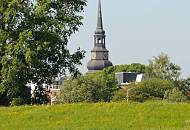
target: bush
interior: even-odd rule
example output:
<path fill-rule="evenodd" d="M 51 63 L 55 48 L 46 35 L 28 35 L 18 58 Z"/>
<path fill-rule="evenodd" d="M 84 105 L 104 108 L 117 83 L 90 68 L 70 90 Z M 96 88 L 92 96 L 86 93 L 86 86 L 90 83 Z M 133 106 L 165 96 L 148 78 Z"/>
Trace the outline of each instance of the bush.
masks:
<path fill-rule="evenodd" d="M 183 94 L 184 93 L 177 88 L 174 88 L 174 89 L 166 91 L 165 95 L 165 99 L 166 97 L 167 101 L 172 102 L 183 102 L 187 101 L 187 97 Z"/>
<path fill-rule="evenodd" d="M 156 99 L 164 99 L 165 92 L 168 90 L 172 90 L 174 87 L 174 86 L 173 82 L 160 79 L 148 79 L 141 82 L 142 83 L 134 84 L 136 83 L 131 84 L 124 89 L 118 90 L 113 97 L 113 101 L 117 101 L 126 100 L 127 90 L 128 92 L 129 100 L 131 100 L 139 102 L 143 102 L 147 100 Z"/>
<path fill-rule="evenodd" d="M 127 100 L 127 90 L 129 89 L 125 88 L 122 88 L 124 89 L 120 89 L 114 93 L 114 97 L 113 95 L 112 100 L 114 102 Z"/>
<path fill-rule="evenodd" d="M 116 82 L 113 82 L 113 79 L 110 77 L 106 75 L 104 75 L 103 71 L 102 71 L 91 74 L 88 74 L 84 76 L 80 76 L 80 77 L 74 79 L 72 78 L 65 81 L 63 87 L 61 91 L 61 95 L 57 98 L 57 103 L 67 103 L 86 102 L 96 102 L 103 101 L 108 102 L 110 101 L 116 88 Z"/>
<path fill-rule="evenodd" d="M 18 106 L 26 104 L 25 103 L 25 101 L 21 98 L 13 98 L 12 103 L 11 101 L 11 106 Z"/>
<path fill-rule="evenodd" d="M 185 94 L 188 95 L 188 94 L 190 90 L 190 78 L 186 78 L 188 79 L 184 79 L 178 82 L 176 83 L 178 83 L 178 87 L 180 91 L 181 91 Z"/>
<path fill-rule="evenodd" d="M 36 86 L 34 91 L 33 94 L 32 98 L 30 99 L 32 100 L 31 103 L 34 104 L 47 104 L 49 102 L 48 97 L 48 96 L 45 89 L 44 90 L 43 86 Z"/>
<path fill-rule="evenodd" d="M 10 104 L 9 105 L 10 102 L 7 96 L 5 95 L 1 95 L 0 93 L 0 107 L 1 105 L 4 106 L 9 106 Z"/>

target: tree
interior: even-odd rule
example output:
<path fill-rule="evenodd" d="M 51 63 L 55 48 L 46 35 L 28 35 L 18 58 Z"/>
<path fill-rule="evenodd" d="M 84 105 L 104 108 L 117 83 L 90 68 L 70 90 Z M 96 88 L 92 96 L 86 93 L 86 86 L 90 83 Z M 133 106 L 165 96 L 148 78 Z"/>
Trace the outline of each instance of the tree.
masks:
<path fill-rule="evenodd" d="M 36 83 L 39 86 L 44 83 L 49 84 L 53 81 L 51 80 L 59 74 L 57 73 L 65 73 L 67 69 L 71 73 L 76 76 L 79 71 L 76 66 L 81 64 L 81 60 L 84 56 L 85 52 L 78 49 L 75 53 L 71 54 L 68 49 L 67 46 L 69 38 L 74 32 L 78 31 L 79 26 L 83 24 L 81 21 L 83 17 L 78 14 L 83 11 L 83 8 L 86 4 L 86 0 L 42 0 L 1 0 L 0 5 L 0 56 L 1 60 L 0 65 L 1 72 L 0 75 L 0 103 L 2 99 L 6 99 L 6 103 L 10 103 L 13 98 L 17 98 L 18 96 L 26 101 L 30 98 L 30 95 L 26 95 L 23 93 L 27 93 L 26 84 L 30 82 Z"/>
<path fill-rule="evenodd" d="M 187 101 L 187 96 L 183 95 L 185 94 L 177 88 L 173 88 L 175 89 L 169 90 L 165 93 L 165 97 L 168 102 L 183 102 Z"/>
<path fill-rule="evenodd" d="M 127 72 L 132 72 L 141 73 L 145 73 L 146 67 L 145 65 L 138 63 L 133 63 L 128 65 L 127 66 Z"/>
<path fill-rule="evenodd" d="M 61 95 L 58 98 L 58 102 L 61 103 L 66 103 L 85 102 L 101 102 L 99 101 L 109 102 L 111 99 L 115 90 L 117 90 L 117 84 L 115 79 L 113 80 L 111 80 L 109 76 L 107 77 L 103 71 L 98 71 L 100 72 L 97 72 L 89 74 L 75 78 L 76 79 L 71 78 L 65 81 L 61 91 Z"/>
<path fill-rule="evenodd" d="M 157 56 L 159 57 L 155 57 L 151 60 L 149 60 L 149 66 L 147 68 L 147 76 L 150 77 L 160 78 L 166 80 L 172 80 L 174 81 L 179 80 L 179 77 L 181 73 L 181 69 L 180 66 L 177 65 L 171 62 L 170 59 L 167 54 L 161 53 L 161 54 Z"/>
<path fill-rule="evenodd" d="M 45 89 L 44 90 L 43 86 L 36 86 L 34 92 L 31 94 L 33 94 L 32 97 L 32 102 L 30 103 L 35 104 L 44 104 L 48 103 L 49 99 L 48 101 L 48 96 Z"/>
<path fill-rule="evenodd" d="M 176 83 L 179 83 L 177 85 L 179 90 L 183 92 L 183 94 L 187 96 L 188 100 L 190 99 L 190 78 L 186 78 L 188 79 L 183 79 Z"/>
<path fill-rule="evenodd" d="M 138 63 L 131 63 L 133 64 L 129 64 L 119 65 L 113 66 L 103 69 L 108 73 L 116 74 L 114 73 L 118 72 L 134 72 L 141 73 L 145 73 L 146 67 L 145 65 Z"/>
<path fill-rule="evenodd" d="M 127 86 L 126 88 L 122 89 L 121 89 L 115 93 L 113 98 L 114 100 L 115 101 L 126 100 L 127 91 L 128 91 L 129 99 L 134 101 L 143 102 L 149 99 L 164 99 L 165 93 L 169 90 L 173 90 L 171 89 L 175 88 L 174 83 L 171 81 L 169 81 L 161 79 L 154 78 L 150 78 L 145 80 L 140 83 L 136 84 L 137 83 L 133 83 Z"/>

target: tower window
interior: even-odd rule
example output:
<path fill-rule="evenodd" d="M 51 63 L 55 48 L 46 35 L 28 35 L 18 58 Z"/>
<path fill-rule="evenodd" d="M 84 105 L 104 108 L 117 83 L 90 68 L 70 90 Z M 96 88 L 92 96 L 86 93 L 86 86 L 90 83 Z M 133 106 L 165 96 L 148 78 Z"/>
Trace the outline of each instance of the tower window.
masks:
<path fill-rule="evenodd" d="M 101 39 L 98 39 L 98 43 L 101 43 Z"/>

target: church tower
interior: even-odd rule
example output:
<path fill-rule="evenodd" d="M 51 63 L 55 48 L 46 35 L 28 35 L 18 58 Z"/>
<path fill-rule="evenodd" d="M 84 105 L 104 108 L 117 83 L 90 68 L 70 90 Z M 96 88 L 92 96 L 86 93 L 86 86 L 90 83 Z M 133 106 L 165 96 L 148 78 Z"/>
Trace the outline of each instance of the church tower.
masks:
<path fill-rule="evenodd" d="M 112 66 L 113 66 L 111 62 L 109 60 L 109 52 L 106 48 L 105 41 L 105 32 L 103 28 L 102 16 L 101 7 L 101 1 L 99 0 L 98 9 L 97 25 L 94 36 L 94 47 L 92 51 L 91 52 L 91 60 L 88 62 L 87 67 L 89 72 L 93 72 L 99 70 L 101 70 L 107 67 Z"/>

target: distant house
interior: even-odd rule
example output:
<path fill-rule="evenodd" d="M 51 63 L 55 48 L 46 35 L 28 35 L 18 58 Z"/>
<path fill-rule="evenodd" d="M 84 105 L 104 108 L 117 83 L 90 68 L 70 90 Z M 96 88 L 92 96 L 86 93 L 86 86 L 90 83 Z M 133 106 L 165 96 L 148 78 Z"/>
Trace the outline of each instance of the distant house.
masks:
<path fill-rule="evenodd" d="M 52 84 L 48 86 L 47 91 L 49 96 L 50 96 L 51 103 L 52 105 L 55 100 L 56 102 L 56 97 L 60 95 L 61 89 L 62 83 L 63 85 L 64 77 L 58 77 L 60 78 L 56 78 Z"/>
<path fill-rule="evenodd" d="M 57 96 L 58 96 L 60 95 L 61 87 L 63 83 L 64 79 L 64 77 L 59 77 L 55 78 L 55 79 L 51 85 L 43 84 L 43 88 L 46 93 L 49 97 L 49 99 L 51 102 L 51 103 L 55 101 Z M 31 90 L 32 98 L 34 95 L 34 91 L 36 87 L 36 84 L 32 83 L 28 83 L 27 86 L 32 89 Z"/>
<path fill-rule="evenodd" d="M 115 74 L 116 79 L 117 79 L 119 87 L 120 86 L 124 86 L 128 85 L 133 82 L 141 82 L 144 78 L 144 74 L 142 73 L 128 72 L 119 72 Z"/>

